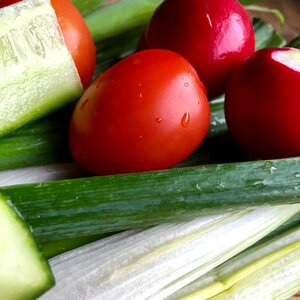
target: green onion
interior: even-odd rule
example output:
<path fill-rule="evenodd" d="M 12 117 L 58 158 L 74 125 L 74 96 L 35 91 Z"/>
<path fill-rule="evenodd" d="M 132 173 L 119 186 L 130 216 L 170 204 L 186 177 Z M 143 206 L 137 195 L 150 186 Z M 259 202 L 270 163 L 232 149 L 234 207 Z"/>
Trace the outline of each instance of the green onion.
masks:
<path fill-rule="evenodd" d="M 112 38 L 113 36 L 117 36 L 125 32 L 139 28 L 145 27 L 155 9 L 163 0 L 123 0 L 121 1 L 117 1 L 115 4 L 99 8 L 92 13 L 85 17 L 85 19 L 93 37 L 96 44 L 106 39 Z"/>
<path fill-rule="evenodd" d="M 103 3 L 103 2 L 107 2 L 104 0 L 83 0 L 85 1 L 79 0 L 72 0 L 73 3 L 77 8 L 83 16 L 85 16 L 93 12 L 96 8 L 100 7 Z"/>
<path fill-rule="evenodd" d="M 0 186 L 9 186 L 19 184 L 21 181 L 23 184 L 28 183 L 33 183 L 50 181 L 68 179 L 81 177 L 87 174 L 79 166 L 74 163 L 60 163 L 58 164 L 44 165 L 18 169 L 1 171 L 0 174 Z"/>
<path fill-rule="evenodd" d="M 300 290 L 300 229 L 299 225 L 291 230 L 248 249 L 198 279 L 173 295 L 172 299 L 239 299 L 286 299 Z"/>
<path fill-rule="evenodd" d="M 164 224 L 148 229 L 131 230 L 96 242 L 54 258 L 50 262 L 57 283 L 55 287 L 40 299 L 129 299 L 133 297 L 140 299 L 164 299 L 192 281 L 248 247 L 274 229 L 300 209 L 299 205 L 284 206 L 260 209 L 199 218 L 186 223 Z"/>
<path fill-rule="evenodd" d="M 234 210 L 238 210 L 269 205 L 300 203 L 300 158 L 290 158 L 277 160 L 219 164 L 140 173 L 109 176 L 99 176 L 33 184 L 19 185 L 2 188 L 1 193 L 6 194 L 31 226 L 37 238 L 43 243 L 61 239 L 92 235 L 118 231 L 132 228 L 190 219 L 197 216 L 214 214 Z"/>

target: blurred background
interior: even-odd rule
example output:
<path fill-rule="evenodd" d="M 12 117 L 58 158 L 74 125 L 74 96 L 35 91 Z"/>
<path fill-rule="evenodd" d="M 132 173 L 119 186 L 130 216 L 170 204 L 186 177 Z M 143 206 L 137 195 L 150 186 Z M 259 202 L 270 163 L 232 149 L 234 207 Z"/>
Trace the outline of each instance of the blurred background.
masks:
<path fill-rule="evenodd" d="M 267 0 L 260 3 L 258 5 L 279 9 L 283 14 L 285 18 L 285 24 L 283 28 L 280 26 L 280 22 L 278 20 L 273 14 L 269 13 L 263 13 L 253 12 L 249 13 L 253 16 L 253 15 L 258 16 L 269 22 L 271 22 L 275 27 L 285 38 L 288 41 L 300 35 L 300 0 Z"/>

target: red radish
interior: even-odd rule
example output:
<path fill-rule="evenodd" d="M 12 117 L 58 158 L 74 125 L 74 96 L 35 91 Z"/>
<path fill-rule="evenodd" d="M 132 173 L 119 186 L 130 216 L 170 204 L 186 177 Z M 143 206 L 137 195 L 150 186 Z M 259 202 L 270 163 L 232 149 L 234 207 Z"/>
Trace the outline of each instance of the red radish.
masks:
<path fill-rule="evenodd" d="M 274 48 L 260 50 L 251 58 L 244 63 L 234 74 L 231 79 L 226 92 L 225 103 L 225 112 L 229 131 L 234 138 L 248 153 L 263 159 L 300 156 L 300 50 L 292 48 Z"/>
<path fill-rule="evenodd" d="M 186 58 L 192 64 L 199 74 L 200 78 L 205 84 L 210 97 L 215 96 L 224 92 L 229 76 L 236 67 L 254 52 L 255 44 L 254 33 L 251 22 L 243 6 L 235 0 L 166 0 L 156 10 L 146 30 L 145 35 L 140 43 L 145 48 L 162 48 L 171 50 L 180 54 Z"/>

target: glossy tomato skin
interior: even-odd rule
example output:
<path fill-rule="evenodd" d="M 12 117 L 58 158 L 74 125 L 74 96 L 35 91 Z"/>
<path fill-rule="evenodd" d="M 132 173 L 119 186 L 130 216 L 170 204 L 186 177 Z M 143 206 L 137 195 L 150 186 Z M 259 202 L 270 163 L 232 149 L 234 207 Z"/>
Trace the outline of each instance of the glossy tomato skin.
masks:
<path fill-rule="evenodd" d="M 83 18 L 80 14 L 76 7 L 68 0 L 51 0 L 51 3 L 55 11 L 61 29 L 65 40 L 66 45 L 72 56 L 80 76 L 83 87 L 86 88 L 89 84 L 92 79 L 95 70 L 96 58 L 96 49 L 92 37 L 88 28 Z"/>
<path fill-rule="evenodd" d="M 83 87 L 86 88 L 92 79 L 94 73 L 96 61 L 96 49 L 90 32 L 83 18 L 77 9 L 70 0 L 50 0 L 55 12 L 67 47 L 71 54 L 78 71 Z M 0 7 L 4 7 L 19 2 L 16 0 L 2 0 L 0 3 Z"/>
<path fill-rule="evenodd" d="M 233 75 L 227 89 L 225 99 L 225 113 L 229 131 L 236 141 L 250 154 L 256 157 L 264 159 L 279 158 L 296 156 L 300 155 L 300 54 L 300 50 L 285 48 L 283 49 L 264 49 L 259 51 L 242 65 Z M 286 65 L 287 60 L 291 62 L 293 67 Z M 280 57 L 284 58 L 285 62 L 281 61 Z M 293 60 L 296 55 L 298 58 Z M 295 70 L 295 65 L 298 65 Z"/>
<path fill-rule="evenodd" d="M 164 50 L 145 50 L 132 55 L 124 59 L 105 72 L 92 83 L 78 103 L 72 117 L 70 127 L 70 147 L 74 158 L 84 168 L 98 174 L 112 174 L 144 171 L 167 168 L 181 161 L 197 148 L 205 136 L 209 126 L 209 105 L 205 93 L 205 89 L 193 67 L 183 58 L 177 54 Z"/>
<path fill-rule="evenodd" d="M 210 97 L 218 95 L 224 92 L 229 77 L 233 70 L 237 66 L 247 58 L 253 54 L 255 46 L 254 31 L 250 20 L 243 6 L 237 0 L 166 0 L 156 10 L 146 30 L 144 44 L 146 43 L 148 48 L 162 48 L 171 50 L 180 54 L 186 58 L 195 68 L 206 87 Z"/>

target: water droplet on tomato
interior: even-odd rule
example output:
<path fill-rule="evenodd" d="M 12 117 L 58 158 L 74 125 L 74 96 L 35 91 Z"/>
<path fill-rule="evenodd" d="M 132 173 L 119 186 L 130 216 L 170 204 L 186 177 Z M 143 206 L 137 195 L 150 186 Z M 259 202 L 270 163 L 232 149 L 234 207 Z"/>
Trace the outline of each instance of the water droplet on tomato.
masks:
<path fill-rule="evenodd" d="M 209 14 L 207 12 L 206 17 L 208 21 L 208 23 L 211 29 L 213 28 L 212 23 L 212 21 Z"/>
<path fill-rule="evenodd" d="M 142 92 L 141 94 L 140 92 L 138 95 L 139 98 L 142 98 L 143 96 Z"/>
<path fill-rule="evenodd" d="M 142 140 L 143 136 L 142 138 L 141 134 L 138 138 L 139 141 Z"/>
<path fill-rule="evenodd" d="M 84 110 L 86 105 L 87 105 L 89 98 L 85 98 L 87 99 L 84 99 L 80 106 L 80 110 Z"/>
<path fill-rule="evenodd" d="M 189 85 L 188 81 L 187 83 L 186 81 L 184 84 L 185 87 L 188 87 Z"/>
<path fill-rule="evenodd" d="M 183 116 L 181 120 L 181 124 L 183 128 L 187 128 L 189 124 L 190 120 L 190 115 L 187 111 Z"/>
<path fill-rule="evenodd" d="M 161 123 L 162 122 L 162 118 L 158 117 L 155 119 L 157 123 Z"/>

